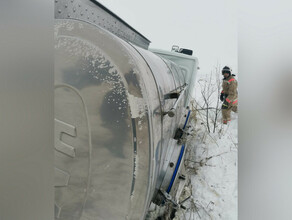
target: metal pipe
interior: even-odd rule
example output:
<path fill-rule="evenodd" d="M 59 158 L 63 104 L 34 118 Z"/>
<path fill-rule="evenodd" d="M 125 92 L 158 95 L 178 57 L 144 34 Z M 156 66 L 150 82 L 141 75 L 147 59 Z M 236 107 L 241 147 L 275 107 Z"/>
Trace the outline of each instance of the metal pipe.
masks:
<path fill-rule="evenodd" d="M 167 113 L 169 117 L 174 117 L 176 109 L 178 105 L 178 104 L 182 98 L 185 91 L 186 91 L 187 85 L 188 84 L 185 84 L 183 90 L 181 91 L 179 96 L 174 105 Z"/>

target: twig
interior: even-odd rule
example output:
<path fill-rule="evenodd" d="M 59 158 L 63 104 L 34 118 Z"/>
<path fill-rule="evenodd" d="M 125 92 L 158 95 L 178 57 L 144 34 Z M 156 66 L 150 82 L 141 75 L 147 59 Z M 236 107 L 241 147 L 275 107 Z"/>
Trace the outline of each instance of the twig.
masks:
<path fill-rule="evenodd" d="M 215 155 L 205 158 L 201 159 L 199 162 L 201 166 L 206 165 L 206 164 L 210 159 L 220 156 L 224 154 L 228 153 L 230 152 L 223 152 L 217 155 Z"/>

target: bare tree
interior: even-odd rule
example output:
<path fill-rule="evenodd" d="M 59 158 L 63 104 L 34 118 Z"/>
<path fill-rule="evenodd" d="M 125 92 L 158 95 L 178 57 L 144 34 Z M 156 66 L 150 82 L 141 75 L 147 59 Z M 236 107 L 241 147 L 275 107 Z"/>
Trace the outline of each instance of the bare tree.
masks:
<path fill-rule="evenodd" d="M 199 82 L 199 84 L 201 88 L 201 95 L 204 101 L 203 107 L 205 107 L 206 111 L 206 124 L 209 134 L 210 132 L 209 113 L 209 109 L 211 104 L 210 102 L 210 98 L 212 95 L 214 91 L 214 89 L 210 89 L 212 74 L 211 72 L 210 78 L 208 81 L 207 79 L 202 82 Z"/>
<path fill-rule="evenodd" d="M 220 71 L 220 65 L 218 64 L 211 73 L 211 74 L 202 79 L 199 80 L 198 83 L 200 87 L 200 97 L 194 98 L 192 102 L 192 107 L 198 116 L 205 120 L 206 128 L 210 134 L 211 132 L 215 133 L 216 130 L 221 124 L 218 123 L 219 117 L 221 113 L 221 105 L 220 101 L 221 87 L 222 83 Z M 200 99 L 202 101 L 196 101 Z"/>
<path fill-rule="evenodd" d="M 216 84 L 217 88 L 216 87 L 217 91 L 217 100 L 215 110 L 214 125 L 213 129 L 213 133 L 215 133 L 215 129 L 216 131 L 218 117 L 221 111 L 221 109 L 219 105 L 219 101 L 221 93 L 220 90 L 221 92 L 221 82 L 220 75 L 221 77 L 220 70 L 221 68 L 219 64 L 215 67 Z"/>

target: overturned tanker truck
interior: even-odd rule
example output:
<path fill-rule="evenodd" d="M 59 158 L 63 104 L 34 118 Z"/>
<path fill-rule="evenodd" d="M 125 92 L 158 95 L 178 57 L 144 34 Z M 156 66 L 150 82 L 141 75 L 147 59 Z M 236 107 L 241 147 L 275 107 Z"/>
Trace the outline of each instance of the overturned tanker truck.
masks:
<path fill-rule="evenodd" d="M 175 210 L 180 205 L 178 198 L 186 181 L 183 162 L 187 146 L 184 139 L 190 114 L 189 105 L 199 61 L 193 56 L 191 50 L 174 47 L 172 51 L 148 50 L 150 41 L 109 10 L 96 1 L 84 0 L 55 0 L 55 166 L 55 219 L 69 220 L 122 219 L 142 219 L 149 218 L 149 207 L 163 207 L 170 203 Z"/>

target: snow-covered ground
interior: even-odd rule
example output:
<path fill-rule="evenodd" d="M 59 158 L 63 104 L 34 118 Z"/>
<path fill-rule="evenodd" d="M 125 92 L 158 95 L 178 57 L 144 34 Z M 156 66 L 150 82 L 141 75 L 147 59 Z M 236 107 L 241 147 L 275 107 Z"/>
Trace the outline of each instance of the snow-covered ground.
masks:
<path fill-rule="evenodd" d="M 191 136 L 188 141 L 189 147 L 185 162 L 190 178 L 191 182 L 190 186 L 192 193 L 191 199 L 185 202 L 187 211 L 179 210 L 176 215 L 176 219 L 201 219 L 206 220 L 210 219 L 237 220 L 237 154 L 238 150 L 237 121 L 237 113 L 232 113 L 232 121 L 227 125 L 223 125 L 220 111 L 217 122 L 217 128 L 213 134 L 213 127 L 212 118 L 214 119 L 213 109 L 209 113 L 209 119 L 210 132 L 208 132 L 207 123 L 206 110 L 198 110 L 193 112 L 191 123 Z M 203 98 L 200 90 L 204 88 L 198 84 L 208 83 L 211 78 L 211 88 L 216 87 L 216 77 L 200 76 L 199 74 L 196 87 L 196 95 L 195 99 L 198 104 L 195 109 L 205 108 Z M 218 97 L 216 91 L 211 97 L 211 107 L 215 107 Z"/>

